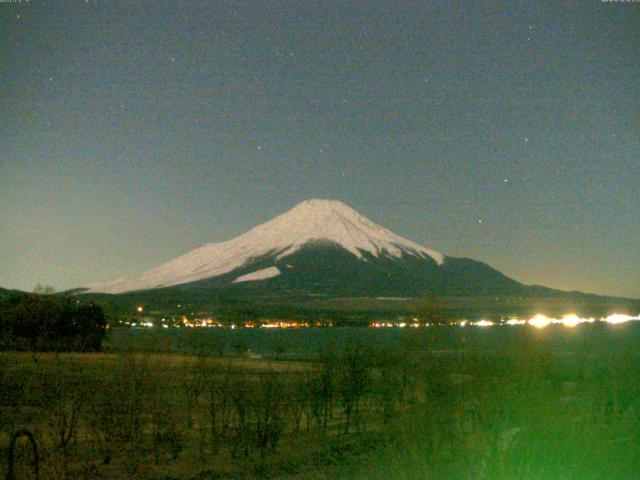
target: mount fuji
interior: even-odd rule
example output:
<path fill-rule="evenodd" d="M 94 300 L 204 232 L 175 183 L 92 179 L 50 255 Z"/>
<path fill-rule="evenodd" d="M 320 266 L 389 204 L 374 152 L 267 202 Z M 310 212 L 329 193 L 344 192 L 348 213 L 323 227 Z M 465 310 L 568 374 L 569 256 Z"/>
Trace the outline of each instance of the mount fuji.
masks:
<path fill-rule="evenodd" d="M 224 242 L 204 244 L 177 258 L 139 275 L 107 283 L 87 285 L 81 292 L 115 294 L 167 289 L 184 293 L 196 292 L 201 296 L 209 292 L 213 295 L 221 293 L 242 296 L 288 295 L 375 296 L 469 295 L 518 293 L 527 287 L 483 263 L 469 259 L 450 257 L 398 235 L 364 217 L 347 205 L 337 200 L 311 199 L 233 239 Z"/>

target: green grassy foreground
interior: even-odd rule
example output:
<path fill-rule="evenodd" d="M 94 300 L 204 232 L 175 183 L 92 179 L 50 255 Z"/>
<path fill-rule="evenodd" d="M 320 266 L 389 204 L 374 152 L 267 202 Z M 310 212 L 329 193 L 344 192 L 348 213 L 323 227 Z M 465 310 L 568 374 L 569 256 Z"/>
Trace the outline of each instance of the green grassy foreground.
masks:
<path fill-rule="evenodd" d="M 552 351 L 533 338 L 496 352 L 461 349 L 453 351 L 430 351 L 427 344 L 418 349 L 409 344 L 391 351 L 354 347 L 339 353 L 325 351 L 313 363 L 252 360 L 241 357 L 207 357 L 144 353 L 66 354 L 5 353 L 0 355 L 0 449 L 6 450 L 11 432 L 24 427 L 35 433 L 41 456 L 41 479 L 100 479 L 337 478 L 354 479 L 631 479 L 640 471 L 640 355 L 635 349 L 615 347 L 566 353 Z M 19 443 L 16 467 L 20 478 L 31 478 L 27 444 Z"/>

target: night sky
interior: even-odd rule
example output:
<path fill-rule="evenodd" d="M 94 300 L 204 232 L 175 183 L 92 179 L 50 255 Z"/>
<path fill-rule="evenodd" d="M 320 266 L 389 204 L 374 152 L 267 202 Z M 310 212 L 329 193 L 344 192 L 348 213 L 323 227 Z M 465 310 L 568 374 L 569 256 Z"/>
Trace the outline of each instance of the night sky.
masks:
<path fill-rule="evenodd" d="M 445 254 L 480 259 L 523 283 L 640 298 L 640 4 L 593 1 L 570 2 L 247 2 L 41 1 L 0 2 L 0 287 L 30 290 L 39 282 L 60 290 L 142 272 L 204 243 L 229 239 L 309 198 L 338 198 L 381 225 Z"/>

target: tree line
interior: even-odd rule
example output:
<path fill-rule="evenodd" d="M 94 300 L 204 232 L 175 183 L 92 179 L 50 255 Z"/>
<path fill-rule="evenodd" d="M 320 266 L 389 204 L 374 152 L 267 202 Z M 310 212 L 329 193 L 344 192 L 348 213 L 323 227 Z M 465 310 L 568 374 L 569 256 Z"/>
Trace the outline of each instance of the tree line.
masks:
<path fill-rule="evenodd" d="M 55 295 L 48 290 L 43 293 L 16 293 L 0 300 L 0 350 L 63 351 L 99 351 L 106 331 L 106 319 L 102 308 L 92 303 L 85 303 L 75 299 Z"/>

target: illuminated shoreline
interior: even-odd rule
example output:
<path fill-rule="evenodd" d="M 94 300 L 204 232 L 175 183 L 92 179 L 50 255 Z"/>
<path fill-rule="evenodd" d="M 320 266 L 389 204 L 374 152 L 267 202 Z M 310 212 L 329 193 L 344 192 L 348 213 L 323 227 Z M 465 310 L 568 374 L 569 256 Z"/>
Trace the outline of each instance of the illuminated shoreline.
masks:
<path fill-rule="evenodd" d="M 479 327 L 484 328 L 494 326 L 511 326 L 528 325 L 538 329 L 542 329 L 550 325 L 562 325 L 568 328 L 573 328 L 581 324 L 587 323 L 591 324 L 596 323 L 604 323 L 614 325 L 636 321 L 640 321 L 640 315 L 634 316 L 623 314 L 615 313 L 610 315 L 596 319 L 592 317 L 587 318 L 579 316 L 575 314 L 568 314 L 559 318 L 549 317 L 543 314 L 538 314 L 528 319 L 519 317 L 515 317 L 499 321 L 493 321 L 485 319 L 473 321 L 464 319 L 446 323 L 445 326 L 456 325 L 462 327 Z M 369 328 L 403 328 L 408 325 L 403 322 L 370 322 Z M 428 327 L 433 325 L 426 323 L 422 324 L 415 322 L 408 326 L 415 327 Z"/>
<path fill-rule="evenodd" d="M 530 326 L 536 329 L 543 329 L 551 325 L 561 325 L 567 328 L 574 328 L 582 324 L 603 324 L 616 325 L 631 322 L 640 321 L 640 314 L 635 316 L 626 314 L 614 313 L 607 316 L 598 318 L 590 317 L 581 317 L 572 313 L 557 317 L 550 317 L 543 314 L 537 314 L 529 318 L 515 317 L 493 320 L 486 319 L 474 320 L 463 319 L 436 323 L 437 322 L 422 321 L 418 318 L 390 320 L 377 320 L 361 326 L 376 329 L 398 328 L 402 329 L 407 328 L 413 329 L 430 327 L 445 326 L 474 327 L 483 328 L 497 326 Z M 208 318 L 201 318 L 189 319 L 185 316 L 175 320 L 167 321 L 164 317 L 160 320 L 143 319 L 139 321 L 125 322 L 123 326 L 130 328 L 162 328 L 166 329 L 191 328 L 204 328 L 233 329 L 239 328 L 250 329 L 298 329 L 321 328 L 334 328 L 333 321 L 299 321 L 270 319 L 269 320 L 226 323 Z"/>

